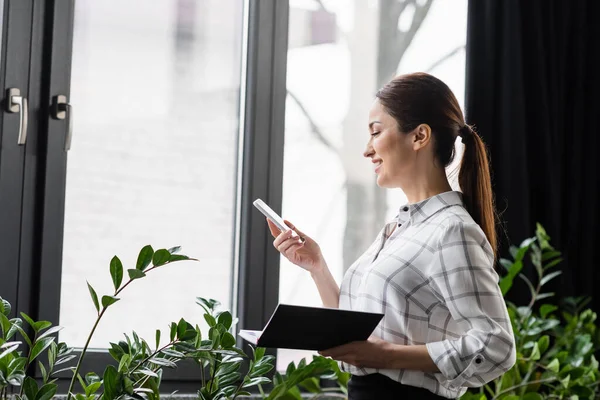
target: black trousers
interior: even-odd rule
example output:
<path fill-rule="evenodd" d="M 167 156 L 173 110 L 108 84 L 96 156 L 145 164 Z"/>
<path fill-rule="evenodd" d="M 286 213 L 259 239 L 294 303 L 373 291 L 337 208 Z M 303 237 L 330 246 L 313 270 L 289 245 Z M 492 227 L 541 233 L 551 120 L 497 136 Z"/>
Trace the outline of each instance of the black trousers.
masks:
<path fill-rule="evenodd" d="M 348 383 L 348 400 L 428 400 L 439 400 L 445 398 L 437 395 L 426 389 L 402 384 L 383 375 L 379 374 L 372 374 L 363 376 L 353 375 Z"/>

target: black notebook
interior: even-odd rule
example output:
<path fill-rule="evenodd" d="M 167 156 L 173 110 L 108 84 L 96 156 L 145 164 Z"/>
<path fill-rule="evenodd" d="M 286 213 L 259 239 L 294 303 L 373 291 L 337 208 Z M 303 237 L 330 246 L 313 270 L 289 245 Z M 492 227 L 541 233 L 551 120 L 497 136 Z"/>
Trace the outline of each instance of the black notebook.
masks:
<path fill-rule="evenodd" d="M 310 350 L 320 351 L 355 341 L 367 340 L 383 317 L 384 314 L 327 308 L 308 307 L 283 304 L 279 304 L 263 331 L 240 330 L 239 335 L 251 343 L 259 347 Z"/>

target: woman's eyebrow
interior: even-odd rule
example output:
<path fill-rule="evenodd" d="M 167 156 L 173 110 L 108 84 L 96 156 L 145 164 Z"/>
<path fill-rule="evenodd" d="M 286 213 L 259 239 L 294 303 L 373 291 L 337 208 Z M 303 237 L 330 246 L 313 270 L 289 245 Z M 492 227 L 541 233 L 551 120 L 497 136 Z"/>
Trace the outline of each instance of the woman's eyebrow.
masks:
<path fill-rule="evenodd" d="M 369 123 L 369 128 L 373 128 L 371 127 L 376 123 L 381 123 L 380 121 L 376 120 L 372 121 Z"/>

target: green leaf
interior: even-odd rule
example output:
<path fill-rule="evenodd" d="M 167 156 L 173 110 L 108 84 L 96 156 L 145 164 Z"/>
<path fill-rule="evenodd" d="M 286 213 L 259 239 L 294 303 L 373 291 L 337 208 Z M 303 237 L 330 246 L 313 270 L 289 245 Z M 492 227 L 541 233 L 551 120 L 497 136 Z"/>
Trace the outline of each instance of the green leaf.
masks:
<path fill-rule="evenodd" d="M 170 263 L 178 261 L 190 260 L 191 259 L 187 256 L 178 254 L 172 254 L 170 258 Z"/>
<path fill-rule="evenodd" d="M 126 372 L 130 362 L 130 355 L 128 354 L 124 354 L 121 359 L 119 363 L 118 370 L 118 372 L 122 373 Z"/>
<path fill-rule="evenodd" d="M 35 398 L 35 400 L 49 400 L 53 398 L 56 393 L 57 389 L 57 385 L 55 384 L 51 384 L 47 383 L 40 388 Z"/>
<path fill-rule="evenodd" d="M 58 349 L 58 347 L 54 341 L 50 346 L 48 350 L 48 364 L 51 370 L 52 368 L 53 370 L 56 361 Z"/>
<path fill-rule="evenodd" d="M 230 363 L 221 363 L 218 367 L 217 372 L 213 375 L 216 377 L 220 377 L 231 373 L 236 372 L 240 369 L 242 363 L 238 362 L 232 362 Z"/>
<path fill-rule="evenodd" d="M 50 346 L 50 344 L 56 339 L 53 337 L 45 337 L 35 343 L 33 348 L 32 348 L 29 359 L 30 364 L 35 358 L 39 356 L 39 354 Z"/>
<path fill-rule="evenodd" d="M 589 399 L 593 398 L 594 394 L 594 390 L 593 392 L 589 387 L 587 387 L 580 385 L 576 385 L 570 388 L 570 392 L 574 395 L 578 396 L 580 398 L 585 399 Z"/>
<path fill-rule="evenodd" d="M 216 320 L 215 319 L 212 315 L 208 314 L 204 314 L 204 317 L 210 328 L 211 327 L 215 327 L 217 324 Z"/>
<path fill-rule="evenodd" d="M 114 287 L 116 292 L 121 285 L 123 277 L 123 266 L 121 260 L 115 255 L 112 259 L 110 263 L 110 272 Z"/>
<path fill-rule="evenodd" d="M 139 254 L 136 266 L 136 270 L 137 269 L 142 271 L 145 270 L 152 261 L 153 256 L 154 252 L 152 246 L 148 245 L 142 248 Z"/>
<path fill-rule="evenodd" d="M 215 310 L 216 307 L 220 305 L 220 302 L 217 301 L 213 299 L 207 299 L 199 297 L 197 297 L 196 300 L 196 304 L 200 305 L 207 313 L 211 314 L 211 312 Z"/>
<path fill-rule="evenodd" d="M 170 254 L 174 254 L 179 252 L 181 250 L 181 246 L 175 246 L 168 249 L 168 250 Z"/>
<path fill-rule="evenodd" d="M 545 367 L 549 370 L 555 373 L 558 373 L 560 368 L 560 364 L 558 360 L 558 359 L 555 358 Z"/>
<path fill-rule="evenodd" d="M 534 345 L 530 358 L 533 360 L 537 361 L 538 360 L 541 358 L 540 350 L 537 341 Z"/>
<path fill-rule="evenodd" d="M 233 383 L 239 380 L 241 376 L 242 375 L 238 372 L 234 372 L 229 374 L 221 376 L 218 381 L 220 386 L 222 387 Z"/>
<path fill-rule="evenodd" d="M 546 265 L 544 266 L 544 270 L 550 269 L 551 268 L 562 262 L 563 260 L 562 258 L 558 258 L 550 262 Z"/>
<path fill-rule="evenodd" d="M 181 340 L 185 335 L 188 323 L 182 318 L 179 322 L 177 326 L 177 338 Z"/>
<path fill-rule="evenodd" d="M 88 385 L 90 385 L 97 382 L 102 382 L 102 380 L 97 374 L 93 372 L 86 373 L 85 380 Z"/>
<path fill-rule="evenodd" d="M 158 249 L 154 254 L 152 260 L 153 265 L 156 266 L 160 266 L 165 264 L 169 262 L 171 258 L 171 254 L 168 250 L 164 249 Z"/>
<path fill-rule="evenodd" d="M 0 297 L 0 314 L 1 314 L 7 317 L 10 315 L 11 311 L 11 304 L 6 300 Z"/>
<path fill-rule="evenodd" d="M 542 286 L 554 278 L 562 274 L 562 271 L 555 271 L 543 277 L 540 281 L 540 285 Z"/>
<path fill-rule="evenodd" d="M 0 346 L 0 359 L 4 358 L 6 356 L 11 353 L 18 348 L 21 343 L 22 342 L 6 342 Z"/>
<path fill-rule="evenodd" d="M 557 306 L 549 304 L 545 304 L 540 307 L 540 313 L 541 317 L 545 319 L 549 314 L 557 310 L 558 308 Z"/>
<path fill-rule="evenodd" d="M 598 370 L 599 367 L 599 363 L 593 354 L 592 354 L 590 358 L 590 365 L 592 369 L 597 370 Z"/>
<path fill-rule="evenodd" d="M 319 380 L 315 377 L 314 377 L 307 379 L 300 383 L 300 386 L 306 390 L 312 393 L 321 393 L 321 388 L 319 384 Z"/>
<path fill-rule="evenodd" d="M 243 388 L 247 388 L 261 384 L 267 384 L 271 382 L 270 378 L 264 377 L 257 377 L 249 379 L 245 384 L 244 382 Z"/>
<path fill-rule="evenodd" d="M 134 385 L 133 381 L 126 376 L 123 379 L 123 385 L 124 389 L 127 394 L 132 395 L 134 394 Z"/>
<path fill-rule="evenodd" d="M 27 334 L 21 326 L 16 324 L 13 324 L 13 327 L 15 327 L 21 335 L 28 345 L 30 347 L 34 346 L 31 340 Z"/>
<path fill-rule="evenodd" d="M 147 376 L 154 377 L 154 378 L 158 378 L 158 376 L 154 371 L 144 368 L 137 371 L 136 372 L 143 374 Z"/>
<path fill-rule="evenodd" d="M 55 333 L 58 332 L 64 328 L 59 326 L 54 326 L 46 331 L 38 337 L 38 340 L 42 339 Z"/>
<path fill-rule="evenodd" d="M 33 319 L 23 312 L 20 313 L 20 314 L 27 323 L 33 328 L 35 324 L 35 320 L 34 322 Z"/>
<path fill-rule="evenodd" d="M 38 391 L 38 386 L 35 380 L 27 375 L 23 383 L 23 392 L 27 397 L 29 399 L 35 399 L 37 395 Z"/>
<path fill-rule="evenodd" d="M 228 332 L 225 332 L 221 338 L 221 346 L 224 348 L 229 348 L 235 346 L 236 342 L 236 341 L 232 334 Z"/>
<path fill-rule="evenodd" d="M 220 313 L 217 319 L 218 323 L 223 325 L 228 330 L 230 329 L 232 324 L 233 320 L 231 313 L 227 311 Z"/>
<path fill-rule="evenodd" d="M 142 270 L 134 269 L 128 269 L 128 274 L 131 280 L 132 279 L 133 280 L 142 278 L 146 276 L 146 275 Z"/>
<path fill-rule="evenodd" d="M 550 339 L 548 335 L 544 335 L 539 339 L 537 343 L 538 345 L 540 354 L 544 354 L 548 348 L 550 343 Z"/>
<path fill-rule="evenodd" d="M 91 285 L 87 281 L 88 289 L 89 291 L 93 301 L 95 307 L 98 313 L 100 312 L 100 308 L 97 294 L 96 292 Z"/>
<path fill-rule="evenodd" d="M 156 330 L 155 339 L 156 349 L 158 349 L 160 345 L 161 334 L 161 330 L 159 329 Z"/>
<path fill-rule="evenodd" d="M 115 303 L 121 299 L 118 298 L 113 296 L 105 295 L 102 298 L 102 306 L 105 308 Z"/>
<path fill-rule="evenodd" d="M 173 322 L 170 326 L 170 342 L 173 342 L 177 334 L 177 331 L 178 325 Z"/>
<path fill-rule="evenodd" d="M 39 332 L 52 326 L 52 323 L 48 321 L 38 321 L 34 323 L 33 328 L 36 333 L 40 333 Z"/>
<path fill-rule="evenodd" d="M 97 382 L 90 383 L 88 387 L 85 390 L 86 396 L 90 396 L 96 393 L 101 386 L 102 386 L 102 382 L 101 381 L 97 381 Z"/>
<path fill-rule="evenodd" d="M 48 374 L 46 369 L 41 361 L 38 361 L 38 365 L 43 379 L 43 383 L 47 383 L 48 379 Z"/>
<path fill-rule="evenodd" d="M 161 366 L 172 368 L 176 368 L 176 363 L 170 360 L 163 358 L 157 357 L 153 357 L 148 361 L 155 364 Z"/>
<path fill-rule="evenodd" d="M 266 350 L 266 348 L 261 347 L 257 347 L 254 351 L 254 361 L 257 362 L 263 358 L 265 354 Z"/>
<path fill-rule="evenodd" d="M 541 394 L 532 392 L 528 392 L 530 393 L 526 393 L 522 398 L 522 400 L 543 400 L 543 398 Z"/>
<path fill-rule="evenodd" d="M 570 381 L 570 375 L 567 375 L 564 379 L 560 380 L 560 381 L 565 388 L 568 388 Z"/>
<path fill-rule="evenodd" d="M 173 349 L 165 349 L 161 350 L 161 353 L 169 357 L 181 358 L 185 358 L 185 354 L 183 354 L 183 353 Z"/>
<path fill-rule="evenodd" d="M 112 365 L 108 365 L 105 370 L 103 377 L 104 393 L 103 400 L 111 400 L 115 399 L 119 392 L 118 381 L 118 372 L 116 368 Z"/>
<path fill-rule="evenodd" d="M 545 262 L 553 258 L 557 257 L 561 255 L 561 252 L 557 251 L 547 251 L 543 253 L 542 257 L 542 261 Z"/>
<path fill-rule="evenodd" d="M 536 299 L 539 301 L 540 300 L 548 298 L 553 296 L 556 294 L 553 292 L 549 293 L 543 293 L 538 295 Z"/>

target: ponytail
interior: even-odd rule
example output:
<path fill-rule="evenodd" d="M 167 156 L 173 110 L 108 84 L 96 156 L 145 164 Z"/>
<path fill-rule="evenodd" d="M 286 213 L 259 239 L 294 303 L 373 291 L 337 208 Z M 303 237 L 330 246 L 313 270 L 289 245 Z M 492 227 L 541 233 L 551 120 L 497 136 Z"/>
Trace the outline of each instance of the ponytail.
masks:
<path fill-rule="evenodd" d="M 465 207 L 475 221 L 481 227 L 493 249 L 494 255 L 496 255 L 497 247 L 496 227 L 495 225 L 496 217 L 491 182 L 489 163 L 486 146 L 477 133 L 468 125 L 464 125 L 460 130 L 460 135 L 464 145 L 464 151 L 459 172 L 459 184 L 463 194 Z"/>

